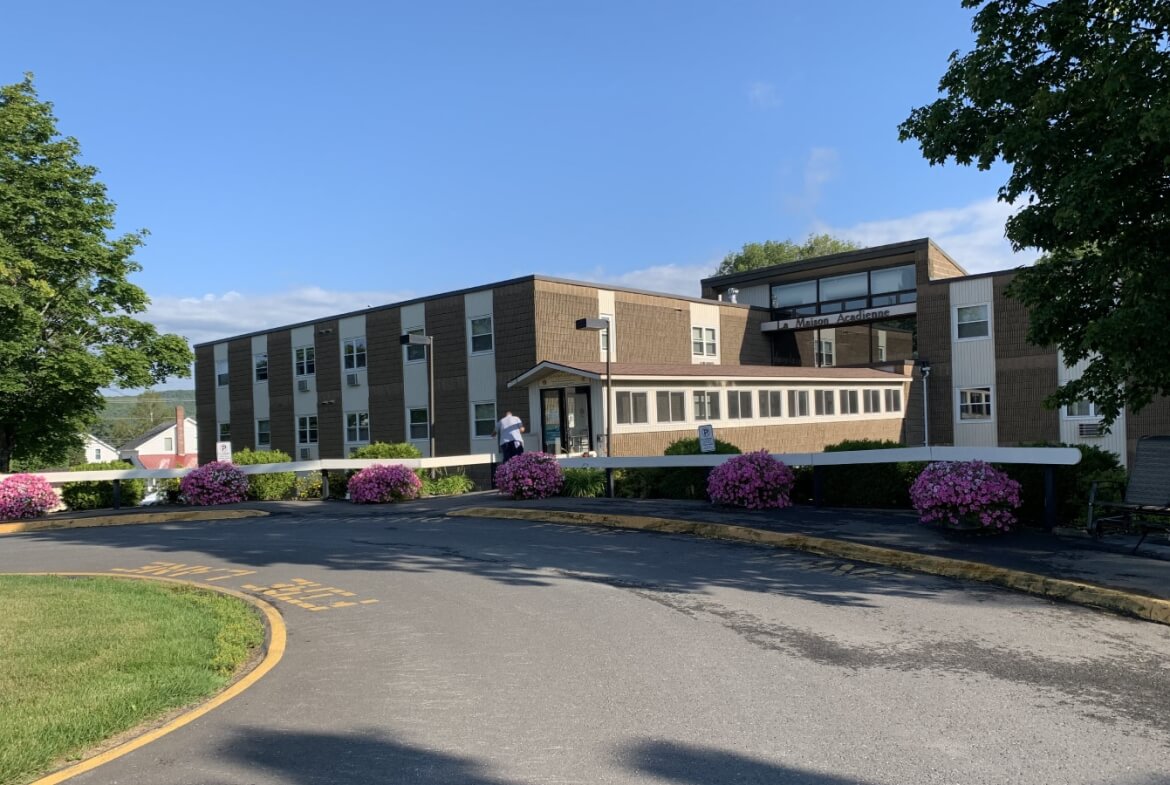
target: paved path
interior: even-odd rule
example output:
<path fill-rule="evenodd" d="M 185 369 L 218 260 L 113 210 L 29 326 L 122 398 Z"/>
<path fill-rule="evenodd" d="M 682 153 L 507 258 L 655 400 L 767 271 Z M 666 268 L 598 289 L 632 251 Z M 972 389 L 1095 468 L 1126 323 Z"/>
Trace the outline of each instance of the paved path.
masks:
<path fill-rule="evenodd" d="M 436 502 L 373 510 L 334 505 L 262 519 L 58 531 L 14 536 L 0 540 L 0 571 L 91 570 L 188 576 L 267 596 L 284 612 L 289 630 L 288 653 L 275 670 L 244 695 L 161 740 L 71 781 L 83 785 L 315 785 L 319 783 L 789 783 L 824 785 L 843 783 L 1164 783 L 1170 724 L 1164 697 L 1170 693 L 1170 629 L 991 588 L 770 549 L 682 537 L 512 521 L 448 518 Z"/>

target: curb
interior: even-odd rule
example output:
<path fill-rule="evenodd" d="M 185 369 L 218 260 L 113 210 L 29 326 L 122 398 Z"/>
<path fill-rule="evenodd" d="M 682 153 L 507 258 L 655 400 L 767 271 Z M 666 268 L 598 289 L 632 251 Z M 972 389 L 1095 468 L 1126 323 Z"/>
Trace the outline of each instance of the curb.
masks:
<path fill-rule="evenodd" d="M 1064 601 L 1170 626 L 1170 601 L 1109 587 L 1057 578 L 974 562 L 800 534 L 770 531 L 729 524 L 699 523 L 667 518 L 498 507 L 467 507 L 447 511 L 452 516 L 524 520 L 561 524 L 587 525 L 678 534 L 772 546 L 945 577 L 987 583 L 1045 598 Z"/>
<path fill-rule="evenodd" d="M 246 602 L 259 610 L 265 622 L 266 632 L 263 656 L 260 661 L 221 691 L 197 706 L 180 714 L 162 725 L 101 753 L 32 781 L 28 785 L 55 785 L 121 757 L 190 723 L 242 693 L 274 668 L 284 655 L 287 642 L 287 629 L 280 614 L 274 606 L 263 600 L 230 588 L 192 581 L 164 577 L 81 572 L 58 572 L 54 573 L 4 573 L 6 574 L 72 576 L 125 578 L 186 585 L 230 595 Z"/>
<path fill-rule="evenodd" d="M 137 513 L 52 520 L 37 520 L 25 522 L 0 523 L 0 536 L 38 531 L 109 526 L 147 524 L 180 521 L 200 521 L 238 519 L 253 517 L 267 516 L 271 513 L 260 510 L 192 510 L 150 513 Z"/>

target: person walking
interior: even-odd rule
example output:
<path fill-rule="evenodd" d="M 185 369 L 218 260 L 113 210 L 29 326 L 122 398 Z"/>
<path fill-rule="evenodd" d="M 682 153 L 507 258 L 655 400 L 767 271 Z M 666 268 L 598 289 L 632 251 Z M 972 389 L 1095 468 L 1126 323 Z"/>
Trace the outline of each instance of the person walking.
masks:
<path fill-rule="evenodd" d="M 525 428 L 520 418 L 513 415 L 511 411 L 506 411 L 504 416 L 498 421 L 493 435 L 498 437 L 502 459 L 502 463 L 507 463 L 510 459 L 523 453 L 524 449 L 522 438 Z"/>

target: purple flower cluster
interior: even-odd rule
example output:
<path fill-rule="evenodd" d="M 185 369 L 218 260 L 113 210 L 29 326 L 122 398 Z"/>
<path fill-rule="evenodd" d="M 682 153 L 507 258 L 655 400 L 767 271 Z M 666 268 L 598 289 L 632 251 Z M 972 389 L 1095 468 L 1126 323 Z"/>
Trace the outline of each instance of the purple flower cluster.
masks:
<path fill-rule="evenodd" d="M 782 508 L 791 505 L 790 493 L 796 477 L 790 467 L 769 455 L 765 449 L 733 457 L 713 469 L 708 476 L 707 491 L 712 502 L 751 509 Z"/>
<path fill-rule="evenodd" d="M 242 502 L 246 500 L 249 487 L 247 476 L 237 467 L 231 463 L 217 461 L 202 465 L 190 471 L 180 481 L 180 498 L 184 503 L 203 506 Z"/>
<path fill-rule="evenodd" d="M 1014 511 L 1021 505 L 1020 484 L 1001 471 L 982 461 L 963 462 L 938 462 L 928 465 L 919 475 L 910 488 L 911 500 L 923 523 L 939 521 L 956 525 L 966 522 L 977 522 L 979 526 L 1007 532 L 1016 522 Z"/>
<path fill-rule="evenodd" d="M 0 520 L 31 518 L 42 516 L 59 504 L 59 500 L 48 481 L 38 475 L 16 474 L 0 481 Z"/>
<path fill-rule="evenodd" d="M 500 492 L 518 499 L 539 499 L 559 495 L 564 485 L 563 470 L 553 456 L 542 452 L 524 453 L 511 459 L 496 470 L 495 479 L 496 485 Z"/>
<path fill-rule="evenodd" d="M 422 483 L 414 471 L 400 464 L 389 465 L 377 464 L 359 471 L 349 480 L 348 489 L 350 501 L 360 504 L 383 503 L 416 499 L 421 495 Z"/>

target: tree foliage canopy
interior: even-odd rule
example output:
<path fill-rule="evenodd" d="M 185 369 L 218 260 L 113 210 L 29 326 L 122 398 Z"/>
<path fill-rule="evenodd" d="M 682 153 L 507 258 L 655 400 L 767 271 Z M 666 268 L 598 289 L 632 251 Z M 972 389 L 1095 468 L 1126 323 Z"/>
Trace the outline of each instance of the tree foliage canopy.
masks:
<path fill-rule="evenodd" d="M 1064 386 L 1050 402 L 1056 404 L 1090 399 L 1111 423 L 1126 405 L 1139 410 L 1157 395 L 1170 393 L 1170 357 L 1159 339 L 1170 334 L 1170 220 L 1170 0 L 961 0 L 964 7 L 978 9 L 972 26 L 978 38 L 971 53 L 953 53 L 939 86 L 942 98 L 914 110 L 900 128 L 901 140 L 916 139 L 932 165 L 950 160 L 988 170 L 998 159 L 1010 165 L 1012 172 L 998 194 L 1002 201 L 1022 206 L 1008 222 L 1005 233 L 1016 249 L 1037 248 L 1045 253 L 1040 261 L 1018 273 L 1010 292 L 1030 309 L 1030 341 L 1040 345 L 1058 345 L 1068 365 L 1089 358 L 1083 377 Z"/>
<path fill-rule="evenodd" d="M 81 435 L 102 408 L 101 387 L 146 387 L 171 375 L 188 376 L 192 355 L 185 339 L 175 335 L 159 335 L 153 325 L 133 318 L 150 303 L 143 290 L 126 279 L 141 267 L 130 258 L 146 236 L 144 230 L 111 239 L 115 209 L 94 167 L 82 164 L 77 140 L 59 135 L 50 104 L 39 101 L 30 75 L 20 83 L 0 87 L 0 472 L 7 471 L 11 459 L 55 461 L 80 444 Z"/>
<path fill-rule="evenodd" d="M 790 240 L 745 244 L 740 251 L 728 254 L 721 263 L 714 275 L 721 275 L 752 270 L 795 261 L 854 250 L 860 247 L 850 241 L 839 239 L 827 234 L 810 234 L 807 240 L 802 244 L 795 243 Z"/>

